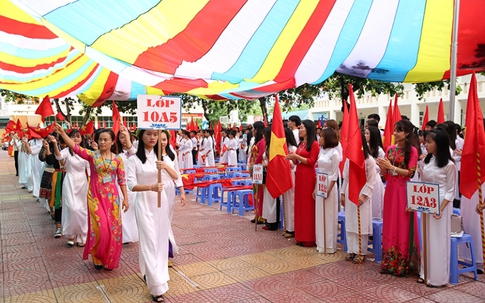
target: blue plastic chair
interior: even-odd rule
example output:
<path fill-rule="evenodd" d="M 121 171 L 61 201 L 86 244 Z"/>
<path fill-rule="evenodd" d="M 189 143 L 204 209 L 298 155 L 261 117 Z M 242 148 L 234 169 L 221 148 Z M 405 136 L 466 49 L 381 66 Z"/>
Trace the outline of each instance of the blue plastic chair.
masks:
<path fill-rule="evenodd" d="M 243 190 L 239 190 L 232 192 L 232 197 L 227 203 L 233 203 L 230 207 L 230 211 L 228 206 L 228 212 L 229 212 L 233 213 L 234 209 L 238 208 L 238 215 L 242 217 L 242 215 L 243 217 L 245 212 L 254 210 L 254 206 L 250 205 L 249 204 L 249 196 L 253 197 L 253 190 L 247 189 Z"/>
<path fill-rule="evenodd" d="M 340 231 L 337 235 L 337 242 L 343 244 L 344 248 L 344 251 L 347 252 L 346 232 L 345 219 L 345 212 L 339 212 L 338 215 L 338 222 L 340 225 Z"/>
<path fill-rule="evenodd" d="M 451 240 L 450 268 L 450 284 L 458 284 L 458 275 L 468 272 L 473 272 L 475 280 L 478 280 L 477 269 L 475 257 L 472 237 L 468 234 L 463 234 L 463 237 L 452 237 Z M 470 249 L 471 253 L 471 263 L 466 262 L 458 259 L 458 246 L 461 244 L 469 244 Z M 466 266 L 459 269 L 459 265 Z"/>
<path fill-rule="evenodd" d="M 369 251 L 373 252 L 375 256 L 375 262 L 381 263 L 382 259 L 382 228 L 383 224 L 382 220 L 376 220 L 372 219 L 373 227 L 373 239 L 368 243 L 372 244 L 372 248 L 369 247 L 368 250 Z"/>

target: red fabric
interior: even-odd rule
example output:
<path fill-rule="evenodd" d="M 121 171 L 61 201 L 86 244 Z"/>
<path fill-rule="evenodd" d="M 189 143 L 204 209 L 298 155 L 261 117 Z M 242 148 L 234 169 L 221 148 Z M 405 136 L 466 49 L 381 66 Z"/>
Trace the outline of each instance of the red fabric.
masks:
<path fill-rule="evenodd" d="M 28 126 L 28 130 L 30 135 L 35 138 L 45 138 L 49 134 L 47 130 L 39 127 L 34 127 Z"/>
<path fill-rule="evenodd" d="M 221 151 L 220 147 L 221 137 L 221 133 L 222 127 L 220 121 L 217 121 L 215 125 L 214 126 L 214 137 L 216 142 L 215 143 L 215 147 L 217 152 L 220 153 Z"/>
<path fill-rule="evenodd" d="M 35 114 L 41 115 L 43 123 L 45 121 L 45 117 L 51 116 L 55 114 L 52 107 L 49 96 L 45 96 L 42 101 L 39 105 L 35 112 Z"/>
<path fill-rule="evenodd" d="M 273 122 L 271 128 L 271 141 L 269 149 L 269 153 L 266 180 L 266 187 L 273 198 L 276 198 L 288 190 L 291 189 L 293 185 L 290 164 L 285 158 L 288 153 L 285 134 L 283 125 L 281 112 L 278 97 L 276 94 L 276 100 L 273 113 Z"/>
<path fill-rule="evenodd" d="M 402 119 L 398 104 L 398 96 L 396 92 L 395 97 L 393 111 L 394 116 L 393 121 L 393 127 L 394 125 L 394 124 Z"/>
<path fill-rule="evenodd" d="M 17 121 L 16 126 L 16 130 L 18 133 L 20 138 L 21 133 L 23 133 L 23 127 L 21 122 L 18 118 Z"/>
<path fill-rule="evenodd" d="M 93 134 L 94 132 L 94 124 L 92 120 L 91 120 L 79 130 L 80 134 L 83 135 Z"/>
<path fill-rule="evenodd" d="M 9 133 L 13 131 L 16 131 L 17 130 L 17 126 L 15 122 L 13 120 L 9 120 L 9 121 L 5 129 L 6 132 Z"/>
<path fill-rule="evenodd" d="M 266 140 L 262 139 L 261 140 L 253 145 L 251 152 L 251 159 L 250 164 L 252 165 L 257 164 L 261 164 L 263 160 L 263 154 L 265 150 L 265 141 Z M 255 208 L 255 212 L 258 216 L 262 216 L 263 198 L 263 185 L 261 185 L 255 184 L 254 186 Z"/>
<path fill-rule="evenodd" d="M 317 162 L 320 149 L 317 141 L 314 141 L 309 152 L 306 149 L 306 145 L 303 141 L 298 148 L 296 153 L 303 157 L 307 158 L 307 164 L 301 163 L 297 165 L 295 176 L 295 191 L 294 220 L 295 238 L 296 242 L 315 242 L 316 238 L 315 233 L 315 201 L 311 194 L 315 191 L 316 179 L 315 162 Z"/>
<path fill-rule="evenodd" d="M 343 113 L 342 128 L 341 126 L 340 138 L 342 149 L 342 158 L 343 158 L 339 165 L 339 167 L 342 174 L 346 157 L 345 151 L 347 146 L 348 136 L 348 128 L 349 118 L 347 105 L 347 101 L 345 100 L 344 99 Z"/>
<path fill-rule="evenodd" d="M 390 100 L 388 110 L 386 122 L 383 139 L 383 145 L 385 151 L 389 146 L 393 144 L 394 121 L 392 106 L 392 100 Z"/>
<path fill-rule="evenodd" d="M 349 191 L 348 189 L 349 200 L 358 206 L 360 192 L 364 186 L 366 181 L 366 178 L 364 162 L 365 161 L 362 148 L 363 146 L 361 130 L 360 128 L 353 89 L 351 84 L 349 84 L 350 108 L 348 130 L 348 138 L 350 139 L 347 143 L 346 156 L 349 160 Z"/>
<path fill-rule="evenodd" d="M 437 120 L 436 120 L 438 124 L 443 123 L 445 122 L 444 115 L 444 107 L 442 98 L 440 98 L 440 101 L 438 109 Z"/>
<path fill-rule="evenodd" d="M 462 195 L 470 199 L 477 189 L 481 187 L 485 180 L 485 177 L 478 178 L 485 172 L 485 134 L 483 122 L 483 117 L 477 91 L 477 83 L 475 73 L 471 77 L 466 113 L 466 127 L 464 144 L 462 153 L 461 164 L 460 190 Z"/>
<path fill-rule="evenodd" d="M 112 131 L 114 132 L 115 136 L 115 140 L 116 140 L 119 130 L 120 132 L 121 122 L 121 117 L 117 107 L 114 101 L 112 101 L 112 108 L 113 120 L 113 124 Z"/>
<path fill-rule="evenodd" d="M 64 115 L 60 112 L 59 111 L 56 115 L 56 119 L 60 121 L 64 121 L 65 119 Z"/>
<path fill-rule="evenodd" d="M 422 130 L 425 130 L 427 122 L 429 121 L 429 116 L 428 105 L 426 105 L 426 108 L 425 113 L 423 117 L 422 124 Z"/>

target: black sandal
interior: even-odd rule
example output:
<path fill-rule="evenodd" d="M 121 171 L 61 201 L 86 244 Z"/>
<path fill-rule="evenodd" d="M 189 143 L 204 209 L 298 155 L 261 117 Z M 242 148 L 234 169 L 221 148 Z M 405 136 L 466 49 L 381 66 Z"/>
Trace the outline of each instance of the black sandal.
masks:
<path fill-rule="evenodd" d="M 162 295 L 156 296 L 152 295 L 152 298 L 154 302 L 164 302 L 164 296 Z"/>
<path fill-rule="evenodd" d="M 350 253 L 346 255 L 345 260 L 348 261 L 353 261 L 355 259 L 356 255 L 355 253 Z"/>
<path fill-rule="evenodd" d="M 424 279 L 420 277 L 417 279 L 417 283 L 422 284 L 424 284 Z"/>

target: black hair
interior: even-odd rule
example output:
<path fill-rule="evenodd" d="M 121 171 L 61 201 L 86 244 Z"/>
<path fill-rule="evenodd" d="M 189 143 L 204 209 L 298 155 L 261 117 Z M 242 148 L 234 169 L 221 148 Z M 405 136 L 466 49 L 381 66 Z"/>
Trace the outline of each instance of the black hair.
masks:
<path fill-rule="evenodd" d="M 261 139 L 263 139 L 264 132 L 263 132 L 265 127 L 263 122 L 259 121 L 258 121 L 253 124 L 253 127 L 255 131 L 256 131 L 254 144 L 258 143 Z"/>
<path fill-rule="evenodd" d="M 362 143 L 362 147 L 364 158 L 364 159 L 368 159 L 370 152 L 369 153 L 369 148 L 366 142 L 364 132 L 361 131 Z"/>
<path fill-rule="evenodd" d="M 136 155 L 144 165 L 145 161 L 146 163 L 146 155 L 143 140 L 143 135 L 146 130 L 145 129 L 141 129 L 138 135 L 139 139 L 139 145 L 137 150 Z M 170 146 L 170 137 L 171 137 L 170 133 L 166 130 L 162 130 L 162 132 L 161 133 L 166 135 L 167 137 L 167 145 L 165 149 L 165 151 L 167 155 L 173 162 L 175 158 L 175 155 L 172 150 Z M 153 148 L 153 150 L 158 160 L 158 149 L 159 139 Z"/>
<path fill-rule="evenodd" d="M 379 147 L 383 149 L 382 140 L 380 131 L 377 127 L 373 126 L 369 126 L 368 129 L 370 135 L 369 136 L 369 140 L 368 144 L 369 152 L 370 153 L 372 157 L 377 158 L 378 156 L 379 151 Z"/>
<path fill-rule="evenodd" d="M 425 126 L 430 126 L 428 127 L 434 128 L 436 126 L 437 122 L 434 120 L 429 120 L 426 124 Z"/>
<path fill-rule="evenodd" d="M 80 142 L 79 146 L 85 148 L 85 144 L 86 145 L 84 137 L 80 134 L 79 130 L 75 129 L 71 129 L 70 133 L 68 135 L 71 139 L 75 134 L 79 134 L 81 138 L 81 144 Z M 74 155 L 72 148 L 69 148 L 69 153 L 72 155 L 70 156 Z"/>
<path fill-rule="evenodd" d="M 95 134 L 95 141 L 98 145 L 98 146 L 100 145 L 98 141 L 99 141 L 99 138 L 102 133 L 108 133 L 110 136 L 112 141 L 115 141 L 115 137 L 114 132 L 110 129 L 99 129 Z M 110 149 L 111 152 L 117 154 L 118 154 L 118 149 L 116 144 L 113 144 Z"/>
<path fill-rule="evenodd" d="M 380 122 L 380 117 L 379 115 L 374 113 L 375 114 L 371 114 L 367 116 L 367 119 L 373 119 L 378 121 L 376 122 Z"/>
<path fill-rule="evenodd" d="M 308 152 L 310 151 L 313 144 L 316 140 L 316 131 L 315 126 L 313 121 L 309 120 L 303 120 L 302 123 L 304 126 L 306 130 L 307 136 L 307 144 L 306 149 Z"/>
<path fill-rule="evenodd" d="M 294 122 L 297 127 L 301 125 L 302 122 L 299 116 L 295 115 L 293 115 L 289 117 L 288 120 Z"/>
<path fill-rule="evenodd" d="M 457 134 L 456 133 L 456 127 L 454 122 L 449 120 L 447 121 L 445 121 L 444 124 L 448 125 L 449 130 L 448 131 L 449 138 L 450 142 L 450 146 L 454 151 L 456 148 L 456 142 L 455 142 Z"/>
<path fill-rule="evenodd" d="M 376 120 L 367 120 L 366 122 L 367 126 L 371 126 L 378 127 L 378 121 Z"/>
<path fill-rule="evenodd" d="M 231 136 L 236 137 L 236 131 L 234 130 L 230 130 L 228 134 L 229 135 L 233 135 Z"/>
<path fill-rule="evenodd" d="M 286 142 L 288 147 L 289 146 L 291 145 L 296 147 L 297 145 L 297 143 L 292 130 L 286 127 L 285 129 L 284 127 Z"/>
<path fill-rule="evenodd" d="M 264 130 L 264 137 L 265 143 L 266 155 L 269 159 L 269 154 L 268 152 L 270 147 L 271 137 L 271 127 L 265 127 Z"/>
<path fill-rule="evenodd" d="M 426 138 L 430 138 L 432 140 L 436 143 L 436 163 L 439 168 L 441 168 L 447 165 L 448 161 L 455 162 L 451 155 L 449 145 L 449 137 L 446 131 L 439 128 L 435 128 L 427 133 Z M 433 154 L 429 153 L 424 160 L 425 163 L 428 164 Z"/>
<path fill-rule="evenodd" d="M 406 169 L 409 168 L 408 166 L 411 155 L 412 147 L 414 146 L 418 151 L 418 153 L 420 149 L 419 146 L 419 140 L 417 137 L 416 133 L 414 131 L 414 127 L 412 123 L 408 120 L 401 120 L 395 123 L 395 129 L 398 130 L 408 133 L 406 140 L 406 144 L 404 148 L 404 164 Z"/>

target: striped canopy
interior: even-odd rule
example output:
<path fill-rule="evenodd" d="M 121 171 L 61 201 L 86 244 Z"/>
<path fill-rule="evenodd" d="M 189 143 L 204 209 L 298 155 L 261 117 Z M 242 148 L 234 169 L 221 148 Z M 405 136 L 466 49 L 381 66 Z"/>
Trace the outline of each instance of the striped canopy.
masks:
<path fill-rule="evenodd" d="M 133 99 L 138 94 L 148 92 L 162 94 L 181 92 L 212 99 L 253 99 L 307 83 L 314 84 L 322 82 L 336 72 L 371 79 L 398 82 L 430 82 L 449 78 L 454 4 L 453 0 L 339 0 L 335 1 L 295 0 L 95 0 L 11 0 L 19 9 L 5 0 L 0 0 L 2 9 L 0 13 L 0 87 L 29 95 L 58 97 L 78 94 L 85 102 L 98 104 L 107 99 Z M 462 0 L 459 12 L 458 43 L 458 75 L 485 68 L 485 0 Z"/>

